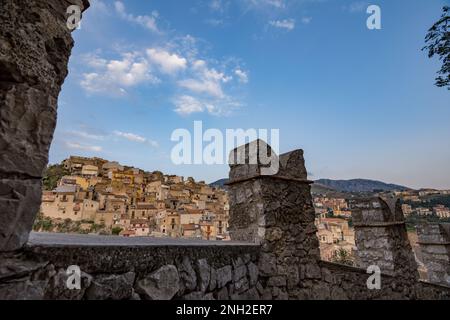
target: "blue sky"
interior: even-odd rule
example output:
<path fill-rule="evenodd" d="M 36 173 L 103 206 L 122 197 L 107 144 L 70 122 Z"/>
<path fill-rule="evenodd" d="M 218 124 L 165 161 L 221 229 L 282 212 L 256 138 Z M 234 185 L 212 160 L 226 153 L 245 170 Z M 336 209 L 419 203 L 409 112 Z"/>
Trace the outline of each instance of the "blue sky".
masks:
<path fill-rule="evenodd" d="M 97 156 L 142 168 L 193 177 L 210 182 L 228 175 L 228 166 L 185 165 L 177 166 L 171 163 L 170 153 L 175 143 L 169 140 L 174 129 L 185 128 L 192 131 L 194 120 L 202 120 L 205 128 L 231 129 L 244 128 L 280 129 L 280 148 L 282 153 L 299 148 L 304 148 L 310 179 L 327 178 L 337 179 L 368 178 L 415 187 L 450 188 L 450 124 L 450 91 L 434 86 L 435 73 L 440 67 L 438 61 L 428 59 L 425 52 L 421 52 L 426 31 L 440 16 L 442 7 L 450 1 L 432 0 L 347 1 L 329 0 L 125 0 L 121 1 L 93 0 L 93 4 L 83 17 L 81 29 L 74 32 L 75 45 L 69 67 L 70 72 L 60 96 L 57 130 L 50 152 L 50 163 L 56 163 L 71 155 Z M 368 4 L 380 5 L 382 15 L 382 30 L 369 30 L 366 26 Z"/>

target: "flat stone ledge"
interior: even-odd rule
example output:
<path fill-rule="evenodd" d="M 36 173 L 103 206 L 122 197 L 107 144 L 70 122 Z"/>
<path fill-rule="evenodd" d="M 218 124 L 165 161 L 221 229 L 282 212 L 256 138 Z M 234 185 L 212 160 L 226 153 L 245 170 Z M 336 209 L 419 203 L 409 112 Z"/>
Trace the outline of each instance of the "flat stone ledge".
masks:
<path fill-rule="evenodd" d="M 91 274 L 103 273 L 108 274 L 119 274 L 132 271 L 138 274 L 147 274 L 165 265 L 179 265 L 186 256 L 192 261 L 197 261 L 201 259 L 207 259 L 212 266 L 220 268 L 226 265 L 231 265 L 237 257 L 248 256 L 251 261 L 258 261 L 260 246 L 253 244 L 238 242 L 204 241 L 196 240 L 149 238 L 128 238 L 104 236 L 62 234 L 32 233 L 29 242 L 24 248 L 24 253 L 30 260 L 50 263 L 59 268 L 67 269 L 70 265 L 78 265 L 82 271 Z"/>
<path fill-rule="evenodd" d="M 130 238 L 115 236 L 86 235 L 74 234 L 45 233 L 41 233 L 31 232 L 26 248 L 41 247 L 126 247 L 162 247 L 167 246 L 188 247 L 192 246 L 221 247 L 235 246 L 254 247 L 258 246 L 256 244 L 243 242 L 219 241 L 194 240 L 188 239 L 165 238 L 145 237 L 138 237 Z"/>

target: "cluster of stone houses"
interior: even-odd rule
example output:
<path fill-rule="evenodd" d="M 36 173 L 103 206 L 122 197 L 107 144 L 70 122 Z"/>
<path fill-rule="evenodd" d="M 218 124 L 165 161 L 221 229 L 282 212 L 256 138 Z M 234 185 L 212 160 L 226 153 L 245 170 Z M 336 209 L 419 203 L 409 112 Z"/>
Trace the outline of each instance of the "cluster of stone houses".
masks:
<path fill-rule="evenodd" d="M 61 163 L 70 174 L 61 178 L 56 189 L 43 192 L 41 209 L 41 213 L 44 217 L 82 222 L 82 226 L 87 227 L 91 224 L 103 225 L 107 230 L 119 230 L 120 235 L 128 237 L 145 236 L 199 238 L 210 240 L 229 240 L 228 227 L 229 209 L 227 193 L 221 189 L 210 186 L 203 182 L 197 182 L 192 178 L 185 179 L 179 176 L 167 175 L 157 171 L 153 172 L 145 172 L 139 169 L 123 166 L 118 163 L 96 158 L 71 157 Z"/>
<path fill-rule="evenodd" d="M 432 208 L 423 207 L 419 207 L 413 208 L 411 205 L 407 204 L 403 204 L 402 207 L 403 212 L 405 216 L 412 215 L 410 214 L 415 214 L 421 216 L 427 216 L 434 215 L 442 219 L 450 218 L 450 208 L 447 207 L 443 205 L 437 205 Z"/>
<path fill-rule="evenodd" d="M 351 259 L 353 257 L 356 249 L 354 229 L 349 226 L 349 219 L 351 216 L 351 211 L 346 199 L 340 198 L 318 196 L 314 198 L 314 205 L 316 213 L 316 217 L 315 224 L 317 228 L 317 235 L 319 240 L 321 259 L 328 261 L 332 261 L 335 254 L 337 252 L 341 249 L 345 250 Z"/>
<path fill-rule="evenodd" d="M 320 213 L 318 214 L 325 218 L 327 214 L 332 212 L 334 216 L 337 216 L 345 218 L 349 218 L 351 215 L 351 211 L 348 206 L 346 199 L 342 198 L 324 197 L 320 196 L 314 198 L 314 205 L 316 209 L 316 213 Z"/>

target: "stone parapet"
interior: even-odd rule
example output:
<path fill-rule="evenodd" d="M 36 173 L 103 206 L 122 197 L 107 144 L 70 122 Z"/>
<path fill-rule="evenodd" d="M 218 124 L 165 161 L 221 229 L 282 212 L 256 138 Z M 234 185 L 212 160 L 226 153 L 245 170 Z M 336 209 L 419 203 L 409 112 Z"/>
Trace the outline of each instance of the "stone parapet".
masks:
<path fill-rule="evenodd" d="M 355 229 L 355 240 L 357 248 L 356 259 L 357 266 L 365 269 L 373 265 L 379 267 L 382 273 L 389 274 L 394 276 L 407 278 L 413 284 L 418 278 L 417 266 L 414 256 L 408 237 L 404 218 L 400 203 L 397 199 L 376 197 L 378 198 L 373 198 L 359 199 L 355 200 L 356 205 L 352 211 L 353 224 Z"/>
<path fill-rule="evenodd" d="M 302 150 L 298 150 L 278 156 L 262 141 L 258 140 L 232 151 L 231 156 L 238 154 L 245 155 L 245 161 L 230 165 L 230 181 L 228 185 L 230 204 L 230 225 L 229 230 L 232 240 L 239 241 L 246 241 L 261 245 L 259 268 L 262 283 L 265 290 L 264 299 L 280 299 L 295 298 L 298 294 L 302 279 L 320 277 L 320 270 L 317 265 L 320 256 L 319 245 L 314 224 L 315 213 L 310 192 L 310 181 L 308 181 Z M 265 161 L 260 162 L 258 157 L 252 157 L 259 161 L 251 164 L 252 154 L 267 154 L 271 161 L 277 161 L 275 166 L 273 162 L 269 165 L 279 170 L 270 174 L 263 170 L 269 166 Z"/>
<path fill-rule="evenodd" d="M 84 236 L 85 244 L 78 243 L 73 245 L 40 243 L 39 239 L 19 253 L 0 253 L 0 300 L 48 299 L 65 300 L 103 300 L 107 299 L 118 300 L 138 299 L 161 300 L 181 299 L 190 300 L 236 299 L 259 300 L 263 292 L 259 279 L 258 268 L 259 247 L 254 245 L 230 243 L 215 244 L 211 242 L 193 243 L 188 241 L 178 245 L 170 241 L 165 244 L 163 239 L 155 242 L 151 239 L 138 239 L 138 244 L 132 239 L 124 239 L 121 245 L 103 245 L 103 237 L 90 237 Z M 81 290 L 70 290 L 67 286 L 67 271 L 70 266 L 79 266 L 81 273 Z M 53 240 L 64 239 L 64 235 L 54 235 Z"/>
<path fill-rule="evenodd" d="M 421 257 L 427 270 L 428 282 L 450 286 L 450 224 L 423 224 L 417 227 L 418 239 L 418 243 L 420 247 Z"/>

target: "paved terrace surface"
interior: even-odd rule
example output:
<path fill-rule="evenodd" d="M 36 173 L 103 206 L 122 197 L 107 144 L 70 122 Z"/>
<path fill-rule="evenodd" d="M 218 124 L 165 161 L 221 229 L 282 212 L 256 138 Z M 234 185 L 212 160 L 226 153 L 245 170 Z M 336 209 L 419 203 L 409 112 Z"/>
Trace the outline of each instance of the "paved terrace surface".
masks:
<path fill-rule="evenodd" d="M 31 232 L 27 246 L 30 247 L 40 246 L 61 247 L 78 247 L 82 246 L 93 247 L 110 247 L 124 246 L 128 247 L 175 246 L 251 246 L 255 246 L 255 244 L 251 243 L 224 241 L 213 241 L 199 240 L 168 238 L 142 237 L 129 238 L 117 236 L 85 235 L 75 234 L 49 233 L 41 233 Z"/>

